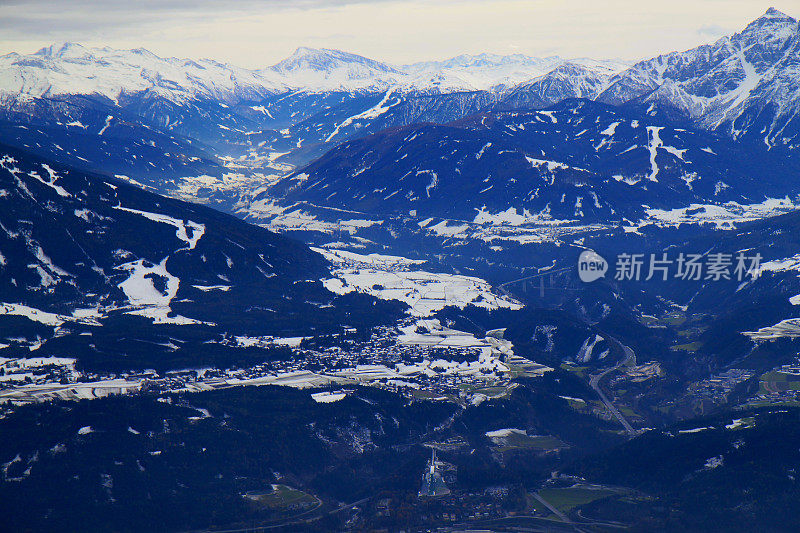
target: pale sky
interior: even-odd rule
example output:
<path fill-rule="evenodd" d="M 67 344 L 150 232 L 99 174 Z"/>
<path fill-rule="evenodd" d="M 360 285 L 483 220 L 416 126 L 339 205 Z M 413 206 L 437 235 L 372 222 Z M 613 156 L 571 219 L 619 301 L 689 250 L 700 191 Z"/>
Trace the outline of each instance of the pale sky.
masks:
<path fill-rule="evenodd" d="M 161 56 L 216 59 L 252 69 L 271 65 L 301 46 L 337 48 L 396 64 L 432 59 L 443 59 L 463 53 L 491 52 L 500 54 L 523 53 L 536 56 L 548 56 L 641 59 L 676 50 L 684 50 L 740 30 L 772 6 L 794 17 L 800 16 L 800 0 L 507 0 L 487 1 L 469 0 L 361 1 L 339 0 L 243 0 L 224 2 L 208 0 L 0 0 L 0 54 L 14 51 L 27 54 L 54 42 L 71 41 L 87 45 L 120 48 L 144 47 Z"/>

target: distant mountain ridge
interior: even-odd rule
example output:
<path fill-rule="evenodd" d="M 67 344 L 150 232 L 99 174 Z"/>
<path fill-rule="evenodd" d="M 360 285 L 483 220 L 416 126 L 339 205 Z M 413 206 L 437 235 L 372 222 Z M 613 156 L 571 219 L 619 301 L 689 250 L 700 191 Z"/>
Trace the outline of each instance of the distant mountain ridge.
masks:
<path fill-rule="evenodd" d="M 491 54 L 463 55 L 440 61 L 427 61 L 397 66 L 340 50 L 299 47 L 288 57 L 272 66 L 253 71 L 210 60 L 161 58 L 144 49 L 116 50 L 109 48 L 87 48 L 75 43 L 54 44 L 28 56 L 13 53 L 0 57 L 0 92 L 5 99 L 15 96 L 26 98 L 68 94 L 101 95 L 113 101 L 145 89 L 178 103 L 189 97 L 217 99 L 224 102 L 256 99 L 292 90 L 319 91 L 413 91 L 432 93 L 493 90 L 516 93 L 507 103 L 512 104 L 521 92 L 532 91 L 547 95 L 543 100 L 529 99 L 530 105 L 550 105 L 566 97 L 584 97 L 618 105 L 637 100 L 672 106 L 695 120 L 702 114 L 702 126 L 711 129 L 734 120 L 764 98 L 780 98 L 778 118 L 786 116 L 785 101 L 797 98 L 796 69 L 798 49 L 798 22 L 793 18 L 772 8 L 735 35 L 683 52 L 675 52 L 630 65 L 620 61 L 586 59 L 538 58 L 521 54 L 503 55 Z M 556 91 L 542 93 L 541 86 L 570 76 L 578 89 L 567 93 Z M 731 132 L 738 136 L 740 127 Z"/>
<path fill-rule="evenodd" d="M 57 43 L 29 55 L 13 53 L 0 57 L 0 65 L 4 72 L 0 77 L 0 92 L 8 96 L 17 94 L 38 97 L 66 94 L 99 95 L 116 102 L 121 95 L 150 90 L 177 102 L 193 96 L 215 98 L 229 103 L 237 99 L 253 99 L 290 90 L 325 91 L 384 91 L 391 87 L 402 90 L 440 91 L 444 92 L 485 90 L 510 86 L 543 74 L 567 61 L 558 57 L 539 58 L 518 54 L 504 56 L 494 54 L 464 55 L 442 61 L 432 61 L 396 66 L 339 50 L 298 47 L 291 55 L 272 66 L 260 69 L 246 69 L 208 59 L 161 58 L 144 49 L 120 50 L 109 48 L 88 48 L 76 43 Z M 624 62 L 590 60 L 587 64 L 612 73 L 626 67 Z M 437 78 L 450 80 L 444 87 L 434 82 L 423 83 Z"/>

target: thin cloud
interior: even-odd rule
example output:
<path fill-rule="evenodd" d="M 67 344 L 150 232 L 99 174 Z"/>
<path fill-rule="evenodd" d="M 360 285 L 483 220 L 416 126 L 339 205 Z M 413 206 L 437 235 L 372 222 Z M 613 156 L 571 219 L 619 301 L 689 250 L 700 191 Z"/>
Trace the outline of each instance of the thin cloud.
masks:
<path fill-rule="evenodd" d="M 726 28 L 716 24 L 707 24 L 702 26 L 698 30 L 698 34 L 705 36 L 718 37 L 726 35 L 733 33 L 734 32 L 730 28 Z"/>
<path fill-rule="evenodd" d="M 532 55 L 547 56 L 641 59 L 675 50 L 685 50 L 740 29 L 772 5 L 797 17 L 796 0 L 673 0 L 669 2 L 645 3 L 635 0 L 427 0 L 288 0 L 219 2 L 210 0 L 108 0 L 101 2 L 85 0 L 0 0 L 0 53 L 14 51 L 28 53 L 54 42 L 73 41 L 92 46 L 111 46 L 117 48 L 147 48 L 161 56 L 198 58 L 209 57 L 254 69 L 272 64 L 291 53 L 298 46 L 337 48 L 398 64 L 450 57 L 464 53 L 507 53 L 511 50 Z"/>

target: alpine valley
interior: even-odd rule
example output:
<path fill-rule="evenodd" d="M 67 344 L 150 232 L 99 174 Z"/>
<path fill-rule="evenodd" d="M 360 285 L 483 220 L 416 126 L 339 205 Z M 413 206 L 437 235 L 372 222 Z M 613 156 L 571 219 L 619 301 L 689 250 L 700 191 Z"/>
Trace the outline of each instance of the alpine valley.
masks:
<path fill-rule="evenodd" d="M 337 50 L 301 47 L 277 64 L 249 70 L 210 59 L 161 58 L 145 49 L 121 50 L 62 42 L 28 54 L 0 56 L 0 511 L 3 531 L 797 531 L 800 466 L 800 23 L 772 8 L 737 33 L 696 48 L 635 62 L 600 58 L 480 54 L 400 65 Z"/>

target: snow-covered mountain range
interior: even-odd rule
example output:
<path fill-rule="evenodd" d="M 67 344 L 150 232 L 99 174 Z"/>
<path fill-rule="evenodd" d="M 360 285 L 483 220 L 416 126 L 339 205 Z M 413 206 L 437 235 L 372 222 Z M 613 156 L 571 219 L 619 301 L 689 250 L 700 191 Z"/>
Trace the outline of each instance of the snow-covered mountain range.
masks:
<path fill-rule="evenodd" d="M 5 97 L 34 98 L 61 95 L 98 95 L 117 103 L 124 96 L 148 91 L 177 103 L 192 99 L 210 98 L 229 103 L 244 100 L 257 100 L 268 95 L 300 90 L 311 92 L 343 91 L 347 92 L 396 90 L 429 93 L 487 90 L 512 86 L 542 75 L 568 61 L 558 57 L 538 58 L 518 54 L 506 56 L 487 54 L 472 56 L 465 55 L 443 61 L 394 66 L 358 55 L 337 50 L 300 47 L 290 56 L 272 66 L 256 70 L 245 69 L 207 59 L 197 60 L 159 57 L 145 49 L 119 50 L 108 48 L 88 48 L 75 43 L 54 44 L 27 56 L 13 53 L 0 57 L 0 91 Z M 578 60 L 574 60 L 598 75 L 609 75 L 620 71 L 628 65 L 619 61 Z"/>
<path fill-rule="evenodd" d="M 564 101 L 545 110 L 483 113 L 448 125 L 423 124 L 389 130 L 360 139 L 345 142 L 261 195 L 363 213 L 375 217 L 415 212 L 418 218 L 445 218 L 480 223 L 522 224 L 554 220 L 577 220 L 588 223 L 646 219 L 650 215 L 695 204 L 756 204 L 775 197 L 782 198 L 797 191 L 793 177 L 800 169 L 798 162 L 788 163 L 780 154 L 744 149 L 728 139 L 699 130 L 687 129 L 633 110 L 577 99 Z"/>
<path fill-rule="evenodd" d="M 705 129 L 717 130 L 734 138 L 747 138 L 770 146 L 776 144 L 797 145 L 800 135 L 800 29 L 796 19 L 772 8 L 741 31 L 712 43 L 683 52 L 675 52 L 638 63 L 613 77 L 607 87 L 597 97 L 600 101 L 615 104 L 638 101 L 654 113 L 659 109 L 686 117 Z"/>
<path fill-rule="evenodd" d="M 164 59 L 144 49 L 87 48 L 73 42 L 49 46 L 27 56 L 13 53 L 0 57 L 0 129 L 7 144 L 92 171 L 127 176 L 157 192 L 202 201 L 213 201 L 225 210 L 246 190 L 261 187 L 266 176 L 283 175 L 294 166 L 308 163 L 337 143 L 390 127 L 428 121 L 442 123 L 479 111 L 496 102 L 499 95 L 517 82 L 527 80 L 565 64 L 564 59 L 490 55 L 462 56 L 445 61 L 395 66 L 341 51 L 300 47 L 284 60 L 264 69 L 248 70 L 210 60 Z M 608 76 L 625 65 L 618 62 L 574 61 L 586 63 L 593 79 Z"/>
<path fill-rule="evenodd" d="M 0 92 L 4 98 L 44 98 L 65 95 L 99 96 L 116 103 L 128 96 L 147 91 L 177 103 L 185 102 L 192 99 L 205 98 L 227 101 L 234 99 L 254 99 L 285 90 L 285 86 L 256 72 L 208 60 L 161 58 L 144 49 L 118 50 L 107 48 L 87 48 L 75 43 L 62 43 L 43 48 L 34 54 L 24 55 L 13 53 L 0 57 Z"/>
<path fill-rule="evenodd" d="M 789 158 L 800 140 L 800 35 L 796 19 L 771 9 L 736 35 L 688 51 L 671 53 L 629 66 L 617 61 L 482 54 L 397 66 L 337 50 L 300 48 L 278 64 L 253 71 L 209 60 L 163 59 L 143 49 L 125 51 L 68 44 L 50 46 L 30 55 L 9 54 L 0 58 L 0 130 L 10 145 L 89 170 L 128 176 L 157 192 L 200 201 L 214 201 L 228 211 L 245 194 L 265 186 L 320 157 L 339 144 L 386 130 L 421 123 L 446 124 L 480 112 L 545 109 L 566 99 L 581 98 L 632 109 L 637 115 L 697 130 L 707 130 L 766 149 L 786 147 Z"/>
<path fill-rule="evenodd" d="M 800 43 L 797 20 L 772 8 L 737 34 L 684 52 L 674 52 L 631 65 L 618 61 L 551 57 L 539 58 L 518 54 L 504 56 L 491 54 L 464 55 L 441 61 L 429 61 L 397 66 L 338 50 L 300 47 L 290 56 L 274 65 L 253 71 L 207 59 L 196 60 L 159 57 L 143 49 L 87 48 L 75 43 L 55 44 L 28 55 L 13 53 L 0 57 L 0 94 L 3 102 L 67 95 L 99 96 L 115 103 L 144 92 L 177 103 L 206 99 L 217 100 L 227 104 L 262 100 L 270 96 L 294 91 L 317 92 L 383 92 L 435 94 L 489 90 L 503 95 L 504 105 L 548 106 L 566 97 L 595 98 L 614 105 L 636 102 L 672 109 L 690 118 L 706 129 L 726 128 L 731 135 L 742 136 L 757 122 L 773 117 L 763 137 L 767 143 L 781 143 L 797 109 L 791 104 L 798 99 L 797 66 Z"/>
<path fill-rule="evenodd" d="M 597 60 L 586 58 L 565 59 L 557 56 L 542 58 L 527 56 L 522 54 L 500 55 L 483 53 L 476 55 L 462 55 L 443 61 L 433 61 L 416 63 L 401 67 L 403 71 L 420 77 L 441 75 L 449 79 L 455 78 L 478 90 L 506 91 L 520 84 L 540 77 L 565 64 L 576 64 L 581 65 L 598 76 L 609 76 L 626 69 L 630 65 L 624 61 L 612 60 Z"/>
<path fill-rule="evenodd" d="M 612 74 L 611 69 L 605 70 L 593 64 L 588 65 L 577 62 L 567 62 L 559 65 L 548 72 L 529 81 L 520 83 L 506 91 L 499 102 L 499 107 L 509 109 L 534 109 L 546 107 L 567 98 L 579 98 L 594 99 L 602 90 L 606 88 Z"/>

